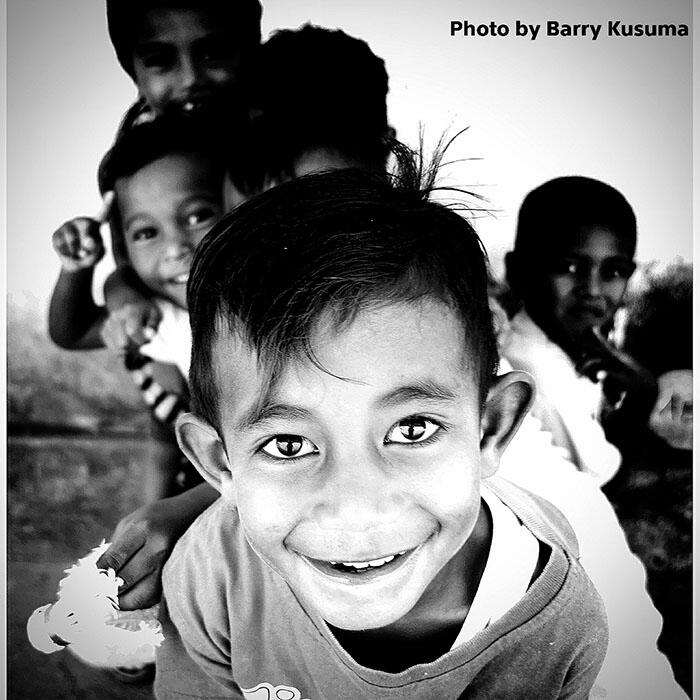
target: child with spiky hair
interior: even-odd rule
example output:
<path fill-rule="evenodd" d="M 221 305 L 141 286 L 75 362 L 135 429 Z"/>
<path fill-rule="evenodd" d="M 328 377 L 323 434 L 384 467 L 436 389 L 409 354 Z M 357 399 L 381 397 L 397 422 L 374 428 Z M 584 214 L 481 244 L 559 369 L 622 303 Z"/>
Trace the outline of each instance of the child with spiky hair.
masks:
<path fill-rule="evenodd" d="M 193 341 L 190 381 L 195 411 L 178 419 L 180 447 L 222 497 L 195 522 L 176 547 L 163 572 L 165 640 L 158 654 L 155 690 L 157 698 L 245 696 L 283 691 L 291 697 L 332 698 L 586 697 L 605 654 L 607 627 L 601 602 L 578 561 L 575 538 L 563 516 L 548 503 L 496 477 L 499 461 L 531 402 L 530 377 L 516 371 L 495 377 L 498 358 L 488 299 L 485 255 L 475 231 L 459 214 L 363 172 L 339 171 L 286 182 L 235 209 L 215 228 L 198 249 L 188 285 Z"/>

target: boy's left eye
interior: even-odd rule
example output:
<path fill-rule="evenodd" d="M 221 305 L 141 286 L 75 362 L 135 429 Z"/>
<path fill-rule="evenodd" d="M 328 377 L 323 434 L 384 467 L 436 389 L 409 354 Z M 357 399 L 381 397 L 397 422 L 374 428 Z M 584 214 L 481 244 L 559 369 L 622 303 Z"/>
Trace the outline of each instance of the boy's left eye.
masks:
<path fill-rule="evenodd" d="M 201 208 L 188 213 L 186 220 L 188 226 L 198 226 L 204 223 L 211 221 L 219 215 L 219 212 L 213 208 Z"/>
<path fill-rule="evenodd" d="M 395 443 L 398 444 L 412 444 L 424 442 L 428 440 L 440 430 L 441 426 L 433 420 L 424 417 L 416 416 L 403 419 L 395 424 L 389 431 L 384 440 L 385 444 Z"/>
<path fill-rule="evenodd" d="M 613 259 L 611 260 L 604 260 L 600 267 L 600 276 L 605 281 L 612 281 L 618 279 L 627 280 L 631 277 L 635 270 L 635 263 L 629 260 L 621 260 Z"/>
<path fill-rule="evenodd" d="M 295 435 L 277 435 L 261 446 L 260 450 L 267 455 L 279 459 L 288 459 L 299 458 L 311 454 L 318 453 L 318 449 L 313 443 L 303 436 Z"/>
<path fill-rule="evenodd" d="M 230 61 L 234 59 L 236 55 L 232 42 L 213 39 L 209 38 L 207 41 L 203 41 L 197 48 L 197 55 L 203 61 L 209 62 Z"/>

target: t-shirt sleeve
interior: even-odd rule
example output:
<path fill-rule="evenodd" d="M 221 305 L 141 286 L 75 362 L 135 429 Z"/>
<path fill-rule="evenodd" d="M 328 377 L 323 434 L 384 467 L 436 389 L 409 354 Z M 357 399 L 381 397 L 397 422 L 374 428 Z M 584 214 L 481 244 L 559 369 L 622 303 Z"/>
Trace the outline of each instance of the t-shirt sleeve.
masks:
<path fill-rule="evenodd" d="M 558 696 L 560 700 L 586 700 L 590 697 L 596 697 L 595 683 L 605 656 L 607 637 L 604 628 L 582 645 L 579 655 L 575 659 L 567 674 L 564 684 Z"/>
<path fill-rule="evenodd" d="M 171 617 L 171 610 L 165 598 L 161 603 L 160 617 L 163 628 L 164 639 L 156 654 L 156 678 L 154 684 L 154 694 L 157 700 L 181 700 L 185 698 L 199 698 L 211 700 L 221 698 L 245 698 L 232 678 L 228 656 L 224 648 L 209 637 L 204 630 L 186 622 L 184 616 L 177 614 Z M 174 616 L 180 622 L 177 626 L 173 621 Z M 179 629 L 184 627 L 183 632 L 185 640 Z"/>

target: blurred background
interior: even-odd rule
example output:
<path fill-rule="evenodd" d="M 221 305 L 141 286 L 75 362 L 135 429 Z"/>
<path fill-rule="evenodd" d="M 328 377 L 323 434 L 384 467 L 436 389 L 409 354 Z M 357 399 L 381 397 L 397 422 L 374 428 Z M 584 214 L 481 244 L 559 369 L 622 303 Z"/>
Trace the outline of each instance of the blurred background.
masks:
<path fill-rule="evenodd" d="M 143 444 L 148 418 L 128 377 L 104 352 L 65 352 L 52 346 L 45 331 L 48 301 L 59 267 L 49 239 L 59 224 L 77 215 L 94 215 L 100 206 L 95 170 L 127 105 L 135 98 L 135 88 L 118 66 L 107 35 L 103 1 L 88 0 L 7 0 L 7 199 L 8 479 L 9 697 L 129 697 L 126 689 L 91 671 L 87 674 L 65 653 L 42 658 L 26 645 L 23 627 L 32 608 L 54 600 L 61 570 L 109 534 L 119 518 L 139 504 L 138 476 L 149 456 Z M 691 23 L 691 0 L 599 0 L 546 3 L 542 0 L 441 0 L 432 4 L 417 0 L 269 0 L 263 3 L 263 38 L 276 28 L 296 27 L 305 22 L 339 28 L 366 41 L 385 62 L 390 77 L 389 116 L 401 139 L 415 147 L 422 124 L 428 149 L 444 133 L 468 128 L 450 150 L 450 160 L 470 159 L 448 168 L 446 179 L 486 197 L 492 214 L 475 220 L 497 275 L 513 237 L 518 206 L 527 191 L 553 177 L 576 173 L 607 181 L 626 195 L 639 219 L 639 261 L 691 259 L 692 116 L 691 38 L 608 37 L 604 29 L 596 42 L 587 37 L 514 37 L 514 22 L 623 23 Z M 449 36 L 451 21 L 506 23 L 511 29 L 510 37 Z M 99 267 L 96 292 L 111 268 L 107 259 Z"/>

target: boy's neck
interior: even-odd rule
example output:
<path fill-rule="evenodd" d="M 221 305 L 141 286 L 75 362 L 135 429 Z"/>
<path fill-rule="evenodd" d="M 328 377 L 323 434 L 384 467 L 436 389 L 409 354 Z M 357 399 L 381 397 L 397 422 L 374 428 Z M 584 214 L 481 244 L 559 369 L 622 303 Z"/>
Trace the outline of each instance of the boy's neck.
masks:
<path fill-rule="evenodd" d="M 470 538 L 437 576 L 411 611 L 391 625 L 374 630 L 350 631 L 331 627 L 332 632 L 342 647 L 360 665 L 377 670 L 393 673 L 397 673 L 412 666 L 433 661 L 450 650 L 463 624 L 479 585 L 487 561 L 491 543 L 492 525 L 490 514 L 482 502 L 478 519 Z"/>

